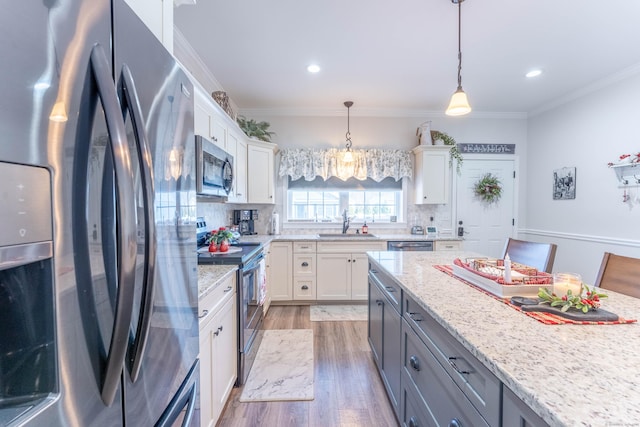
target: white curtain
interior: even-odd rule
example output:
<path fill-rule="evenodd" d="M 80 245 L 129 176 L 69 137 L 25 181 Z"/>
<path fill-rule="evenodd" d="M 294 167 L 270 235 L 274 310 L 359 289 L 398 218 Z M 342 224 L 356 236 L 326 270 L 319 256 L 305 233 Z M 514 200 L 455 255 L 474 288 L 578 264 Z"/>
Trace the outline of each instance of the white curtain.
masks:
<path fill-rule="evenodd" d="M 310 181 L 319 176 L 326 180 L 330 177 L 336 177 L 343 180 L 354 178 L 361 180 L 370 178 L 378 182 L 387 177 L 392 177 L 397 181 L 404 177 L 412 177 L 412 152 L 400 150 L 365 149 L 357 150 L 351 150 L 351 160 L 346 155 L 346 150 L 333 148 L 329 149 L 316 149 L 298 148 L 296 149 L 283 149 L 281 153 L 279 171 L 279 176 L 290 176 L 294 180 L 301 178 Z"/>

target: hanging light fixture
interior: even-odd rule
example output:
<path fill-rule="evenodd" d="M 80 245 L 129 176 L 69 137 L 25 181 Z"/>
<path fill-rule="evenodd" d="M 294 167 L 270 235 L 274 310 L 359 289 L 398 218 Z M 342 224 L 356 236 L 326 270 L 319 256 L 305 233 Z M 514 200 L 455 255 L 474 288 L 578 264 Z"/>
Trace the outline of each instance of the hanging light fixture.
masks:
<path fill-rule="evenodd" d="M 350 108 L 353 104 L 353 102 L 351 101 L 345 101 L 344 104 L 347 108 L 348 112 L 348 128 L 346 134 L 346 150 L 344 154 L 343 160 L 346 162 L 352 162 L 353 160 L 353 156 L 351 150 L 352 142 L 350 134 L 350 116 L 349 114 Z"/>
<path fill-rule="evenodd" d="M 448 107 L 445 114 L 452 116 L 458 116 L 468 114 L 471 110 L 466 93 L 463 91 L 461 81 L 461 65 L 462 61 L 461 46 L 461 3 L 465 0 L 451 0 L 453 3 L 458 5 L 458 72 L 457 76 L 458 80 L 458 84 L 457 89 L 452 96 Z"/>

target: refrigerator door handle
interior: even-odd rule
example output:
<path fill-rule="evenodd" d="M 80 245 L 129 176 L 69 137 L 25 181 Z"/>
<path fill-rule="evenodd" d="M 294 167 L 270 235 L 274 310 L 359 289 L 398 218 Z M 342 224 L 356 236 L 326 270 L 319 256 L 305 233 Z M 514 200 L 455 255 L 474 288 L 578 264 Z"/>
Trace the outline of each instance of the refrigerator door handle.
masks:
<path fill-rule="evenodd" d="M 131 321 L 134 293 L 136 251 L 137 251 L 134 205 L 134 182 L 124 121 L 121 115 L 109 64 L 102 46 L 97 44 L 92 48 L 90 66 L 104 112 L 112 153 L 118 200 L 116 213 L 118 238 L 117 244 L 118 286 L 111 340 L 103 374 L 101 396 L 104 403 L 109 407 L 113 402 L 119 385 L 123 362 L 127 351 L 129 327 Z"/>
<path fill-rule="evenodd" d="M 155 192 L 152 159 L 141 110 L 140 104 L 133 77 L 128 66 L 123 64 L 118 88 L 121 95 L 122 111 L 123 119 L 128 109 L 134 130 L 136 148 L 140 159 L 141 181 L 144 205 L 145 242 L 143 286 L 139 320 L 134 341 L 129 350 L 128 363 L 132 382 L 136 381 L 139 375 L 149 334 L 155 289 L 154 280 L 157 245 L 154 212 L 154 196 Z"/>
<path fill-rule="evenodd" d="M 197 397 L 197 387 L 199 372 L 199 359 L 196 360 L 186 377 L 186 378 L 167 407 L 158 421 L 156 422 L 155 427 L 169 427 L 173 426 L 176 420 L 182 412 L 186 406 L 186 412 L 182 422 L 182 427 L 186 427 L 191 425 L 191 420 L 195 409 Z"/>

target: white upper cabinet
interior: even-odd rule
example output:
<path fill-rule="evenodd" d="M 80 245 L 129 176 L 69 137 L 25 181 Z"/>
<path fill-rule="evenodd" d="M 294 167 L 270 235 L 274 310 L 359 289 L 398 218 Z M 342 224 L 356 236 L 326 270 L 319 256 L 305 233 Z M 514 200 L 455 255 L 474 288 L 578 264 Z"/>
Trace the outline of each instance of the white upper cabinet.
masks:
<path fill-rule="evenodd" d="M 249 140 L 247 144 L 247 183 L 248 195 L 247 199 L 248 203 L 275 204 L 275 164 L 275 151 L 278 149 L 276 144 L 253 140 Z"/>
<path fill-rule="evenodd" d="M 234 180 L 232 191 L 229 195 L 228 202 L 235 203 L 248 203 L 248 180 L 247 176 L 248 164 L 247 137 L 234 120 L 229 117 L 221 108 L 198 84 L 194 82 L 194 87 L 196 92 L 194 110 L 194 134 L 203 136 L 233 156 Z M 260 171 L 259 173 L 266 179 L 268 173 Z"/>
<path fill-rule="evenodd" d="M 450 154 L 450 146 L 437 146 L 421 145 L 414 148 L 415 160 L 414 184 L 415 188 L 415 204 L 448 204 L 450 199 L 450 195 L 451 169 L 449 164 Z"/>
<path fill-rule="evenodd" d="M 234 203 L 247 203 L 247 144 L 244 139 L 240 136 L 232 129 L 227 129 L 226 151 L 232 155 L 234 159 L 233 165 L 234 169 L 234 176 L 232 192 L 229 196 L 228 201 Z"/>

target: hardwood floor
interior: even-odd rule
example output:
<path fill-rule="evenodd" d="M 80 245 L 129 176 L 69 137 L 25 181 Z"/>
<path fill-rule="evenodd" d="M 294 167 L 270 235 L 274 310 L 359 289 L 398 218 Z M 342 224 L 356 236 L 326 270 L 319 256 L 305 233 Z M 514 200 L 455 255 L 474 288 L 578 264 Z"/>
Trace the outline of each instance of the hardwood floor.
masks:
<path fill-rule="evenodd" d="M 265 329 L 312 329 L 314 333 L 315 397 L 314 401 L 282 402 L 255 402 L 243 403 L 238 401 L 242 388 L 234 388 L 228 402 L 218 423 L 220 427 L 251 427 L 258 426 L 275 427 L 294 426 L 323 427 L 398 426 L 397 422 L 373 360 L 367 340 L 367 321 L 313 322 L 309 320 L 309 306 L 271 306 L 263 324 Z"/>

